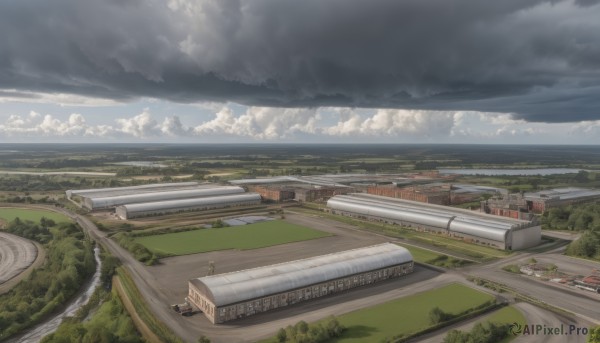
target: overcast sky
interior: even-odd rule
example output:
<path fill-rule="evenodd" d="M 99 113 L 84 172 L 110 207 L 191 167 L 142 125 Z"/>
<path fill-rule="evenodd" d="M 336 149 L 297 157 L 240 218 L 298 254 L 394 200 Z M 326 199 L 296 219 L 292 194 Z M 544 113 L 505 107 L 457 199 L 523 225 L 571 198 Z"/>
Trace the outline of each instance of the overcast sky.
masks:
<path fill-rule="evenodd" d="M 124 0 L 0 0 L 0 142 L 228 142 L 469 143 L 600 144 L 600 0 L 512 0 L 492 1 L 468 0 Z"/>

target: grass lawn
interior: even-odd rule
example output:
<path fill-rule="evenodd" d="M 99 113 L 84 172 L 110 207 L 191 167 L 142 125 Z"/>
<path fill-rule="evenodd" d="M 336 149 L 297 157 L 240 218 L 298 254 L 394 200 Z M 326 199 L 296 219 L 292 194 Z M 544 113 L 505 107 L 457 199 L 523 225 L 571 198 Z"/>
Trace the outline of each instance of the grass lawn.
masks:
<path fill-rule="evenodd" d="M 410 252 L 413 257 L 414 261 L 421 263 L 429 264 L 441 267 L 450 268 L 458 267 L 467 265 L 472 263 L 472 262 L 465 260 L 455 258 L 450 256 L 414 246 L 409 245 L 397 244 L 405 248 Z"/>
<path fill-rule="evenodd" d="M 410 252 L 413 257 L 414 261 L 422 263 L 426 263 L 437 258 L 442 255 L 433 251 L 420 248 L 414 246 L 406 245 L 400 245 L 403 247 L 410 251 Z"/>
<path fill-rule="evenodd" d="M 461 284 L 451 284 L 446 286 L 421 293 L 343 315 L 337 319 L 347 328 L 342 338 L 335 340 L 335 342 L 379 342 L 388 337 L 396 336 L 401 334 L 405 335 L 425 329 L 431 325 L 429 317 L 430 310 L 437 306 L 447 313 L 457 314 L 480 305 L 495 298 L 491 294 L 484 293 Z"/>
<path fill-rule="evenodd" d="M 472 243 L 470 243 L 459 240 L 448 238 L 441 235 L 426 233 L 415 232 L 410 238 L 421 242 L 448 249 L 464 254 L 470 257 L 485 260 L 504 257 L 509 255 L 513 252 L 500 250 L 493 248 Z"/>
<path fill-rule="evenodd" d="M 220 228 L 203 229 L 185 232 L 149 236 L 136 238 L 135 241 L 158 253 L 172 255 L 181 255 L 229 249 L 238 249 L 243 250 L 252 249 L 330 236 L 331 234 L 305 227 L 289 223 L 283 220 L 275 220 L 252 224 Z"/>
<path fill-rule="evenodd" d="M 9 222 L 13 220 L 17 217 L 23 220 L 28 220 L 36 222 L 39 222 L 42 217 L 46 217 L 47 219 L 51 219 L 58 223 L 59 222 L 68 222 L 71 220 L 69 218 L 61 214 L 55 212 L 37 209 L 11 208 L 0 208 L 0 219 L 4 221 Z"/>
<path fill-rule="evenodd" d="M 526 325 L 526 320 L 522 313 L 519 310 L 512 306 L 507 306 L 493 313 L 484 320 L 488 321 L 493 322 L 500 324 L 512 324 L 514 321 L 522 325 Z"/>

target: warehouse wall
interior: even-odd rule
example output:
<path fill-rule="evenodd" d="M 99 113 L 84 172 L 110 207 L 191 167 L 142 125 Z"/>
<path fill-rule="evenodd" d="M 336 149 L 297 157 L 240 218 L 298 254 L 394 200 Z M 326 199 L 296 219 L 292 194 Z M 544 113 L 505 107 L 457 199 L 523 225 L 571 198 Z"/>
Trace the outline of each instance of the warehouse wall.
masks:
<path fill-rule="evenodd" d="M 528 248 L 536 246 L 540 244 L 541 240 L 541 226 L 537 225 L 523 229 L 515 230 L 511 232 L 512 237 L 510 239 L 510 243 L 512 250 L 519 250 Z"/>
<path fill-rule="evenodd" d="M 222 208 L 256 205 L 261 203 L 260 198 L 255 200 L 248 200 L 226 203 L 202 204 L 203 205 L 181 207 L 177 208 L 161 209 L 156 209 L 148 211 L 128 211 L 126 206 L 117 207 L 116 214 L 122 219 L 128 219 L 153 216 L 158 216 L 167 214 L 215 209 Z"/>
<path fill-rule="evenodd" d="M 221 323 L 249 316 L 278 308 L 292 305 L 298 303 L 370 284 L 405 275 L 413 271 L 413 262 L 402 264 L 389 267 L 316 284 L 282 293 L 272 295 L 240 303 L 217 307 L 208 300 L 208 297 L 199 290 L 190 282 L 189 285 L 189 294 L 188 298 L 196 307 L 200 308 L 210 321 L 214 324 Z"/>

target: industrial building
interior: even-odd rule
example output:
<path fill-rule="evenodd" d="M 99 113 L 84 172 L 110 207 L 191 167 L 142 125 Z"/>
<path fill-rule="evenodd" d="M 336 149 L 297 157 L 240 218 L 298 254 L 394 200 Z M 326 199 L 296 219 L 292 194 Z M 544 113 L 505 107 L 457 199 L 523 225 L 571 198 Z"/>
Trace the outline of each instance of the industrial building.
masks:
<path fill-rule="evenodd" d="M 157 192 L 134 194 L 100 197 L 91 196 L 84 198 L 83 206 L 90 210 L 97 210 L 113 208 L 120 205 L 172 200 L 196 198 L 230 194 L 238 194 L 246 192 L 243 188 L 235 186 L 212 186 L 210 187 L 197 187 L 192 189 L 172 190 Z"/>
<path fill-rule="evenodd" d="M 450 196 L 450 204 L 453 205 L 463 204 L 469 202 L 477 201 L 485 195 L 494 196 L 505 195 L 509 192 L 505 189 L 487 186 L 464 184 L 460 184 L 454 183 L 451 185 Z"/>
<path fill-rule="evenodd" d="M 347 187 L 325 186 L 306 186 L 304 187 L 299 187 L 294 190 L 294 201 L 302 202 L 325 201 L 333 196 L 340 194 L 346 194 L 352 192 L 352 188 Z"/>
<path fill-rule="evenodd" d="M 526 201 L 522 194 L 518 193 L 513 194 L 509 194 L 501 197 L 493 197 L 489 199 L 481 201 L 481 210 L 482 212 L 494 215 L 507 217 L 524 220 L 533 220 L 533 214 L 531 211 L 531 204 Z"/>
<path fill-rule="evenodd" d="M 442 177 L 436 172 L 419 172 L 421 173 L 399 174 L 385 174 L 347 173 L 299 176 L 278 176 L 262 178 L 232 180 L 228 182 L 235 185 L 241 185 L 245 186 L 252 185 L 286 185 L 303 183 L 315 186 L 338 187 L 343 187 L 347 186 L 363 188 L 369 186 L 389 184 L 400 185 L 400 184 L 429 183 L 439 180 L 446 180 L 450 178 Z"/>
<path fill-rule="evenodd" d="M 437 182 L 419 185 L 414 185 L 399 187 L 399 185 L 383 185 L 368 187 L 366 192 L 369 194 L 377 195 L 427 203 L 442 205 L 455 205 L 470 202 L 479 199 L 485 194 L 506 194 L 505 190 L 493 187 L 473 185 L 442 183 Z"/>
<path fill-rule="evenodd" d="M 394 244 L 387 243 L 299 260 L 229 273 L 198 278 L 189 281 L 188 300 L 202 311 L 213 324 L 225 322 L 292 305 L 298 303 L 408 274 L 413 271 L 413 260 L 409 251 Z"/>
<path fill-rule="evenodd" d="M 353 188 L 345 186 L 319 186 L 302 183 L 290 183 L 292 184 L 280 185 L 251 185 L 247 186 L 248 190 L 260 193 L 264 200 L 270 200 L 279 202 L 289 200 L 294 200 L 298 202 L 303 202 L 324 201 L 337 194 L 347 194 L 355 191 Z"/>
<path fill-rule="evenodd" d="M 600 200 L 600 190 L 570 187 L 545 190 L 536 192 L 529 192 L 524 194 L 516 193 L 492 198 L 481 202 L 481 210 L 487 213 L 521 219 L 527 219 L 532 218 L 534 213 L 540 214 L 549 209 L 558 207 L 591 202 Z"/>
<path fill-rule="evenodd" d="M 225 194 L 221 195 L 188 199 L 181 199 L 151 202 L 127 204 L 116 207 L 116 215 L 122 219 L 128 219 L 151 216 L 155 216 L 174 213 L 215 209 L 220 208 L 256 205 L 261 203 L 261 198 L 259 194 L 255 193 L 246 193 L 242 194 Z"/>
<path fill-rule="evenodd" d="M 400 188 L 395 185 L 375 186 L 366 188 L 368 194 L 397 198 L 407 200 L 443 205 L 450 205 L 450 184 L 435 187 L 413 186 L 409 186 Z"/>
<path fill-rule="evenodd" d="M 356 194 L 336 196 L 327 201 L 327 207 L 330 212 L 362 219 L 374 220 L 401 225 L 419 230 L 439 233 L 452 237 L 475 243 L 508 250 L 519 250 L 538 245 L 541 240 L 541 226 L 535 222 L 494 216 L 462 209 L 365 194 L 354 193 Z"/>
<path fill-rule="evenodd" d="M 281 202 L 289 200 L 293 200 L 295 195 L 294 190 L 286 186 L 260 185 L 248 185 L 247 187 L 249 191 L 257 193 L 261 195 L 262 199 L 268 201 Z"/>
<path fill-rule="evenodd" d="M 596 189 L 588 189 L 582 188 L 569 187 L 565 188 L 559 188 L 529 193 L 525 193 L 524 197 L 533 213 L 542 213 L 548 209 L 556 207 L 564 206 L 595 201 L 600 199 L 600 190 Z"/>
<path fill-rule="evenodd" d="M 168 183 L 150 184 L 134 186 L 105 188 L 74 190 L 67 190 L 66 195 L 68 199 L 72 199 L 77 196 L 80 197 L 103 197 L 124 195 L 146 193 L 163 191 L 185 189 L 191 188 L 199 186 L 197 182 L 180 182 L 176 183 Z"/>

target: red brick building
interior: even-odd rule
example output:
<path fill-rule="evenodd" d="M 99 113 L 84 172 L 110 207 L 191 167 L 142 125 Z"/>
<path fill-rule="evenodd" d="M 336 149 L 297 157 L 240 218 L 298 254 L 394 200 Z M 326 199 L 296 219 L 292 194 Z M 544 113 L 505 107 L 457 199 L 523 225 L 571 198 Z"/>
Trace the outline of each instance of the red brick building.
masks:
<path fill-rule="evenodd" d="M 260 194 L 262 199 L 271 201 L 280 202 L 294 199 L 295 193 L 293 190 L 280 187 L 272 186 L 266 186 L 252 185 L 248 187 L 249 191 L 254 192 Z"/>
<path fill-rule="evenodd" d="M 424 187 L 413 186 L 401 188 L 395 186 L 395 185 L 379 186 L 368 187 L 367 192 L 369 194 L 384 196 L 408 200 L 441 205 L 450 205 L 450 186 Z"/>

